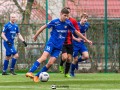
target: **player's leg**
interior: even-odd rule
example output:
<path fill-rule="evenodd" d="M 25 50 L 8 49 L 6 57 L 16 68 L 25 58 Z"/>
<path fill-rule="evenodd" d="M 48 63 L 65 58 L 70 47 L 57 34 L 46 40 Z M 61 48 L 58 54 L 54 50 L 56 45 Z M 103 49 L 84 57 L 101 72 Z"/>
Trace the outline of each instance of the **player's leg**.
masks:
<path fill-rule="evenodd" d="M 70 66 L 72 59 L 73 50 L 73 46 L 72 45 L 68 45 L 67 48 L 67 53 L 68 57 L 65 65 L 65 77 L 72 77 L 68 74 L 69 72 Z"/>
<path fill-rule="evenodd" d="M 80 50 L 79 51 L 81 55 L 78 59 L 78 62 L 77 61 L 75 68 L 76 66 L 77 71 L 78 69 L 78 63 L 84 61 L 88 59 L 89 57 L 88 51 L 87 47 L 83 44 L 82 43 Z"/>
<path fill-rule="evenodd" d="M 16 62 L 19 56 L 16 49 L 15 49 L 14 45 L 12 45 L 10 51 L 13 56 L 11 60 L 10 72 L 12 75 L 16 75 L 16 73 L 14 71 Z"/>
<path fill-rule="evenodd" d="M 67 56 L 66 45 L 63 45 L 61 58 L 59 69 L 60 72 L 63 73 L 64 73 L 64 69 L 63 65 L 66 60 L 67 60 Z"/>
<path fill-rule="evenodd" d="M 74 48 L 73 56 L 73 60 L 70 67 L 71 67 L 70 70 L 70 74 L 73 78 L 75 76 L 74 73 L 75 67 L 78 60 L 78 55 L 79 49 L 77 47 L 76 49 Z"/>
<path fill-rule="evenodd" d="M 72 55 L 70 54 L 68 54 L 68 58 L 65 64 L 65 77 L 72 77 L 67 73 L 69 73 L 70 65 L 71 65 Z"/>
<path fill-rule="evenodd" d="M 83 52 L 82 53 L 82 57 L 81 55 L 78 59 L 78 62 L 81 62 L 87 60 L 89 57 L 89 55 L 87 51 Z"/>
<path fill-rule="evenodd" d="M 8 67 L 9 61 L 11 58 L 11 50 L 10 52 L 11 47 L 6 44 L 4 44 L 4 46 L 6 50 L 6 55 L 3 65 L 2 75 L 10 75 L 7 73 L 7 69 Z"/>
<path fill-rule="evenodd" d="M 16 62 L 19 56 L 17 52 L 16 54 L 14 54 L 12 59 L 10 68 L 10 72 L 12 75 L 16 75 L 16 73 L 14 71 Z"/>
<path fill-rule="evenodd" d="M 60 52 L 60 50 L 56 49 L 55 48 L 51 54 L 51 56 L 47 64 L 37 73 L 33 79 L 34 82 L 38 82 L 39 80 L 39 78 L 38 78 L 41 72 L 46 72 L 54 63 L 58 57 Z"/>
<path fill-rule="evenodd" d="M 7 72 L 7 70 L 10 58 L 12 57 L 10 56 L 6 56 L 4 61 L 3 66 L 2 75 L 9 75 Z"/>
<path fill-rule="evenodd" d="M 34 71 L 37 70 L 37 69 L 40 65 L 40 63 L 44 62 L 47 58 L 49 55 L 49 53 L 45 51 L 44 51 L 41 57 L 37 60 L 36 60 L 30 69 L 26 74 L 26 78 L 27 77 L 33 78 L 34 77 L 33 74 Z"/>
<path fill-rule="evenodd" d="M 75 58 L 74 56 L 73 63 L 72 61 L 71 66 L 70 74 L 73 78 L 75 76 L 74 72 L 76 67 L 76 63 L 78 62 L 78 56 L 76 56 Z"/>
<path fill-rule="evenodd" d="M 51 53 L 53 49 L 53 44 L 51 43 L 47 43 L 47 44 L 41 57 L 37 60 L 36 60 L 30 69 L 26 74 L 26 78 L 27 77 L 33 78 L 34 77 L 33 74 L 34 71 L 38 69 L 37 68 L 40 66 L 40 62 L 41 63 L 46 60 L 47 60 L 48 57 Z"/>
<path fill-rule="evenodd" d="M 49 68 L 53 65 L 56 60 L 56 58 L 54 57 L 50 57 L 49 61 L 48 62 L 45 66 L 43 66 L 41 70 L 34 76 L 33 81 L 35 82 L 39 82 L 39 76 L 41 72 L 47 72 Z"/>
<path fill-rule="evenodd" d="M 64 66 L 63 65 L 65 61 L 66 61 L 68 56 L 67 57 L 67 53 L 62 53 L 61 58 L 59 69 L 60 73 L 64 73 Z"/>

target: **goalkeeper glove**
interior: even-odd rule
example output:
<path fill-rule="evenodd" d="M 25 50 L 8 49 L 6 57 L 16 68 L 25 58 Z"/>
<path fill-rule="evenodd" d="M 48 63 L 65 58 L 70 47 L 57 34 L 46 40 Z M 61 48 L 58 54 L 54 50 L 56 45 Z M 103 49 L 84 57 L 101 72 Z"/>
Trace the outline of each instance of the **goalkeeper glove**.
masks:
<path fill-rule="evenodd" d="M 24 40 L 23 43 L 26 48 L 27 46 L 27 44 Z"/>
<path fill-rule="evenodd" d="M 12 44 L 8 41 L 6 41 L 8 45 L 8 46 L 12 46 Z"/>

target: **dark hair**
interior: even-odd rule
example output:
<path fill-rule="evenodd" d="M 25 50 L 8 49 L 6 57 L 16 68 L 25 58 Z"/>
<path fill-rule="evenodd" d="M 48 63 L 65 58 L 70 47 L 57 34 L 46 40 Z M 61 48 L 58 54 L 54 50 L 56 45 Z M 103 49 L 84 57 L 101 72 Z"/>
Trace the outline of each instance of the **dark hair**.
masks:
<path fill-rule="evenodd" d="M 69 14 L 71 11 L 70 7 L 65 7 L 67 10 L 68 8 Z"/>
<path fill-rule="evenodd" d="M 70 7 L 64 7 L 67 9 L 71 10 Z"/>
<path fill-rule="evenodd" d="M 70 13 L 68 9 L 67 8 L 63 8 L 61 11 L 62 14 L 69 14 Z"/>

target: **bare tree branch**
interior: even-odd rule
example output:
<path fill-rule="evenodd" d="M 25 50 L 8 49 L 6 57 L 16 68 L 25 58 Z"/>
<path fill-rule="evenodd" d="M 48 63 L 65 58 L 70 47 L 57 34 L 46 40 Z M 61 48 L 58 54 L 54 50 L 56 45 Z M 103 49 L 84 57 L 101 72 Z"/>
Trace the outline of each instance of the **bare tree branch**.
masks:
<path fill-rule="evenodd" d="M 17 6 L 21 13 L 22 12 L 24 11 L 18 3 L 17 0 L 13 0 L 13 3 L 14 1 L 15 5 L 17 5 Z"/>

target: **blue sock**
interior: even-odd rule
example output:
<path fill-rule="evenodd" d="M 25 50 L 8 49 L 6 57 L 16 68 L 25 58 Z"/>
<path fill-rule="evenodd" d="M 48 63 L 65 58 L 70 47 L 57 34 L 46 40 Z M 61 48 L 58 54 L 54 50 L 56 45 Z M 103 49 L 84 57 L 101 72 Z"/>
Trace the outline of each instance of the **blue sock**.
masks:
<path fill-rule="evenodd" d="M 79 56 L 78 61 L 79 62 L 80 62 L 84 61 L 81 56 L 80 58 Z"/>
<path fill-rule="evenodd" d="M 16 59 L 14 58 L 12 58 L 10 69 L 12 72 L 14 70 L 16 62 Z"/>
<path fill-rule="evenodd" d="M 40 64 L 38 61 L 35 61 L 33 65 L 30 69 L 29 72 L 33 72 L 37 69 Z"/>
<path fill-rule="evenodd" d="M 4 60 L 3 68 L 3 72 L 6 72 L 7 68 L 8 68 L 9 60 Z"/>
<path fill-rule="evenodd" d="M 81 56 L 78 58 L 78 61 L 75 66 L 75 67 L 78 71 L 78 63 L 84 61 Z"/>
<path fill-rule="evenodd" d="M 45 66 L 35 75 L 39 77 L 39 75 L 41 72 L 45 72 L 49 69 Z"/>
<path fill-rule="evenodd" d="M 72 63 L 71 66 L 70 73 L 73 77 L 74 76 L 75 64 Z"/>

